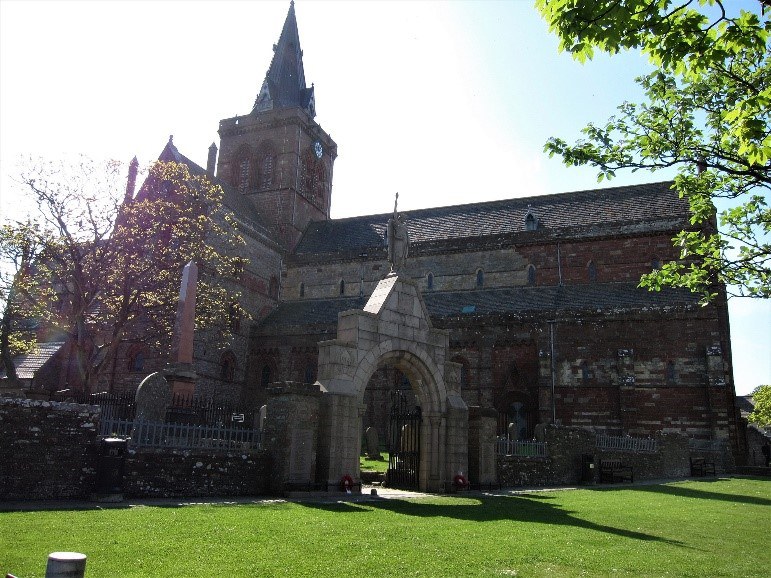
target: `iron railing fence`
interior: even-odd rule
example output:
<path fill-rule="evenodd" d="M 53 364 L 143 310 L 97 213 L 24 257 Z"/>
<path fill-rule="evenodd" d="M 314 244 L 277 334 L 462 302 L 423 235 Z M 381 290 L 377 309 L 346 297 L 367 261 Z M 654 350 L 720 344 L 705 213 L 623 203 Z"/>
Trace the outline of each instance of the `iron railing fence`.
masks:
<path fill-rule="evenodd" d="M 130 445 L 139 448 L 159 448 L 170 449 L 220 451 L 251 451 L 261 449 L 262 439 L 260 430 L 237 427 L 212 426 L 154 422 L 119 420 L 103 420 L 101 429 L 102 435 L 130 438 Z"/>
<path fill-rule="evenodd" d="M 545 458 L 547 455 L 547 442 L 526 441 L 512 440 L 505 436 L 499 436 L 496 441 L 496 451 L 497 455 L 504 456 L 533 457 Z"/>
<path fill-rule="evenodd" d="M 628 436 L 614 436 L 602 434 L 596 435 L 596 447 L 602 450 L 619 451 L 642 452 L 653 453 L 657 451 L 657 441 L 652 438 L 643 438 Z"/>
<path fill-rule="evenodd" d="M 172 397 L 166 412 L 166 421 L 177 424 L 239 427 L 250 429 L 254 427 L 256 412 L 252 409 L 247 409 L 224 400 L 199 396 L 185 396 L 177 394 Z M 112 393 L 104 392 L 91 394 L 75 391 L 66 390 L 52 393 L 51 401 L 71 401 L 82 404 L 97 405 L 101 407 L 103 419 L 134 420 L 136 415 L 135 393 L 128 392 L 120 393 Z"/>
<path fill-rule="evenodd" d="M 81 391 L 65 390 L 60 390 L 52 393 L 50 397 L 51 401 L 71 401 L 75 403 L 100 406 L 102 415 L 112 419 L 119 419 L 130 420 L 134 419 L 136 410 L 135 399 L 135 393 L 112 393 L 104 392 L 88 394 Z"/>

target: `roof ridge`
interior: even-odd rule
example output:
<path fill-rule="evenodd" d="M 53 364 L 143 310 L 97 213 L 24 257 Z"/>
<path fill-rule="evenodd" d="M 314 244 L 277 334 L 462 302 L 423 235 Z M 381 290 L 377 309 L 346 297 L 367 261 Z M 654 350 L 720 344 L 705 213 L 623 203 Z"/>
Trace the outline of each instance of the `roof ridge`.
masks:
<path fill-rule="evenodd" d="M 583 195 L 598 195 L 604 193 L 615 194 L 633 189 L 643 189 L 647 187 L 656 187 L 675 182 L 670 180 L 657 182 L 596 189 L 588 189 L 522 197 L 514 197 L 469 203 L 421 208 L 399 211 L 407 217 L 411 214 L 417 214 L 424 211 L 438 211 L 448 209 L 458 209 L 466 207 L 491 207 L 496 205 L 507 204 L 514 202 L 526 204 L 534 199 L 542 199 L 565 198 L 569 196 L 577 197 Z M 381 217 L 386 220 L 391 216 L 392 212 L 386 212 L 330 219 L 326 221 L 314 221 L 310 225 L 319 225 L 325 223 L 337 223 Z"/>

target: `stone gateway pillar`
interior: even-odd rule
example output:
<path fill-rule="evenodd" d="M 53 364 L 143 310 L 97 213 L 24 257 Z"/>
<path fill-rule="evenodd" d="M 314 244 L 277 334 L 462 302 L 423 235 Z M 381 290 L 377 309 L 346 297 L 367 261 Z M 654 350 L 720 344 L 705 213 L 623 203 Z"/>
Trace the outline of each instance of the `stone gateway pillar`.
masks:
<path fill-rule="evenodd" d="M 396 367 L 408 377 L 423 414 L 420 427 L 420 489 L 424 491 L 444 491 L 458 471 L 468 471 L 468 409 L 460 394 L 460 366 L 449 361 L 449 335 L 447 331 L 433 328 L 417 284 L 392 272 L 379 283 L 363 310 L 352 310 L 339 313 L 337 338 L 319 343 L 319 382 L 323 395 L 319 437 L 318 472 L 325 478 L 330 489 L 338 487 L 344 476 L 350 476 L 358 483 L 364 394 L 368 382 L 377 369 L 385 365 Z"/>

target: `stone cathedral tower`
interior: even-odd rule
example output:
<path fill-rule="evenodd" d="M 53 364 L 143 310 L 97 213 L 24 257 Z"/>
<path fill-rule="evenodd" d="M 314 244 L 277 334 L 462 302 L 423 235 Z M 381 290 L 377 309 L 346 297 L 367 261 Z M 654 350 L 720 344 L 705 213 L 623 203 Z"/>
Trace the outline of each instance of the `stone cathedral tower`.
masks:
<path fill-rule="evenodd" d="M 290 252 L 297 243 L 309 222 L 329 219 L 330 211 L 333 167 L 337 152 L 337 145 L 315 120 L 314 86 L 307 88 L 294 6 L 292 1 L 278 43 L 273 46 L 274 55 L 252 110 L 249 114 L 220 121 L 219 130 L 221 145 L 217 175 L 251 200 L 265 225 L 274 233 L 277 241 Z"/>

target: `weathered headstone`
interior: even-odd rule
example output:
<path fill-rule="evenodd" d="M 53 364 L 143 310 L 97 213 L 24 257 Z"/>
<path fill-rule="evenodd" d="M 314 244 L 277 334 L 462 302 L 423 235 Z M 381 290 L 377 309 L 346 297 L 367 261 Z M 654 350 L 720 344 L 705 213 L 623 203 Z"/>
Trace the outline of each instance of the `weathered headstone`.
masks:
<path fill-rule="evenodd" d="M 260 431 L 264 430 L 266 417 L 267 417 L 267 405 L 262 405 L 259 410 L 259 415 L 258 428 Z"/>
<path fill-rule="evenodd" d="M 366 455 L 370 459 L 381 459 L 378 435 L 377 429 L 373 427 L 368 427 L 365 432 Z"/>
<path fill-rule="evenodd" d="M 136 421 L 155 422 L 164 422 L 167 408 L 171 400 L 171 388 L 164 374 L 160 372 L 156 372 L 146 377 L 141 383 L 138 388 L 135 396 L 136 408 Z"/>
<path fill-rule="evenodd" d="M 508 424 L 507 430 L 508 440 L 519 440 L 519 431 L 517 423 L 512 422 Z"/>

